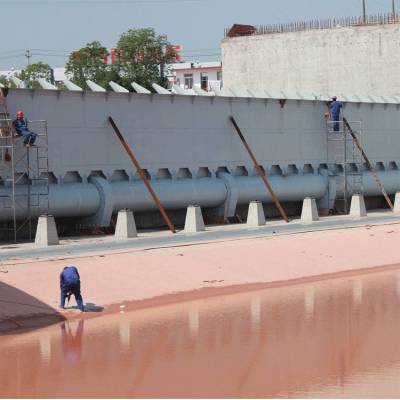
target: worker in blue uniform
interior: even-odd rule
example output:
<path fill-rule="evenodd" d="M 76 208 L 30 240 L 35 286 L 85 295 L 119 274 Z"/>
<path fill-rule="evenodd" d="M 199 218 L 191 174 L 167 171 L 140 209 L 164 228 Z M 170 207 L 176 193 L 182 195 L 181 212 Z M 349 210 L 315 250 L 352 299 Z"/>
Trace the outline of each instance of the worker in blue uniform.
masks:
<path fill-rule="evenodd" d="M 81 295 L 80 286 L 80 276 L 78 271 L 75 266 L 66 266 L 63 270 L 60 275 L 60 280 L 61 298 L 60 307 L 63 308 L 65 307 L 65 300 L 69 295 L 74 294 L 78 307 L 82 311 L 84 311 L 83 300 Z"/>
<path fill-rule="evenodd" d="M 333 99 L 332 100 L 329 105 L 330 114 L 330 118 L 333 123 L 333 130 L 337 133 L 340 129 L 340 122 L 339 124 L 340 119 L 340 115 L 343 104 L 339 101 L 337 101 L 337 97 L 335 96 L 331 98 Z"/>
<path fill-rule="evenodd" d="M 18 135 L 23 137 L 23 142 L 26 147 L 30 147 L 34 145 L 35 141 L 36 141 L 37 135 L 36 133 L 31 131 L 28 129 L 26 120 L 25 120 L 23 111 L 18 111 L 16 115 L 17 118 L 13 121 L 13 125 L 15 130 L 17 134 Z"/>

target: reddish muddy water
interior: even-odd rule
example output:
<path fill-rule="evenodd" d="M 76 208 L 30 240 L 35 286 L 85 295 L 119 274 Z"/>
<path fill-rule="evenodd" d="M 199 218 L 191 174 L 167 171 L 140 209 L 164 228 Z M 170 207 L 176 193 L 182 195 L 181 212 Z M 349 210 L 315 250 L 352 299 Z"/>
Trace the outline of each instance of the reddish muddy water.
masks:
<path fill-rule="evenodd" d="M 365 275 L 221 296 L 88 319 L 74 320 L 27 332 L 16 332 L 0 336 L 0 397 L 346 397 L 400 397 L 400 269 Z"/>

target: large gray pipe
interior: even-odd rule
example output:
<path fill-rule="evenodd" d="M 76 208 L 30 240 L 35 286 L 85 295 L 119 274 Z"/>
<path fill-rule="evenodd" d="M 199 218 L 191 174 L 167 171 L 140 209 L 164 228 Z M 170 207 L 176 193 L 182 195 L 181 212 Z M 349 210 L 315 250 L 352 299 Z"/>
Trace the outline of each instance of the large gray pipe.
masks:
<path fill-rule="evenodd" d="M 47 200 L 49 204 L 49 212 L 56 217 L 83 217 L 92 216 L 102 209 L 104 204 L 115 213 L 122 209 L 127 208 L 138 212 L 156 210 L 156 207 L 144 184 L 140 181 L 133 181 L 109 182 L 102 178 L 96 178 L 102 182 L 92 183 L 77 183 L 54 185 L 50 185 L 48 199 L 45 186 L 34 185 L 30 187 L 31 193 L 31 215 L 36 217 L 43 213 L 47 212 Z M 216 207 L 224 204 L 228 197 L 228 193 L 236 193 L 233 206 L 237 204 L 246 204 L 253 200 L 260 200 L 267 203 L 272 201 L 260 177 L 234 177 L 229 174 L 229 179 L 207 178 L 176 180 L 154 180 L 152 184 L 165 208 L 170 210 L 186 208 L 190 204 L 197 204 L 203 207 Z M 326 176 L 315 174 L 299 174 L 286 177 L 278 176 L 269 177 L 272 186 L 282 202 L 291 201 L 301 201 L 304 197 L 311 196 L 317 199 L 322 198 L 327 192 L 328 185 Z M 0 192 L 0 221 L 13 220 L 13 210 L 10 206 L 11 187 L 1 187 Z M 27 217 L 27 199 L 28 187 L 24 185 L 18 185 L 16 191 L 18 202 L 16 209 L 16 214 L 19 219 Z"/>
<path fill-rule="evenodd" d="M 390 170 L 388 171 L 378 171 L 377 174 L 383 185 L 385 189 L 388 194 L 394 194 L 398 191 L 400 191 L 400 170 Z M 381 190 L 377 184 L 375 179 L 369 171 L 363 171 L 361 176 L 362 178 L 362 189 L 364 196 L 377 196 L 382 194 Z M 354 182 L 359 179 L 359 177 L 348 175 L 347 180 L 347 189 L 349 196 L 355 191 L 359 190 L 359 185 Z M 343 194 L 343 187 L 338 183 L 337 189 L 337 193 L 342 196 Z"/>
<path fill-rule="evenodd" d="M 394 194 L 400 190 L 400 171 L 396 170 L 390 171 L 381 171 L 377 172 L 378 177 L 380 178 L 384 186 L 386 191 L 390 194 Z M 363 191 L 366 196 L 370 196 L 381 195 L 382 193 L 377 184 L 375 179 L 369 171 L 365 171 L 363 174 Z"/>
<path fill-rule="evenodd" d="M 203 207 L 215 207 L 222 204 L 226 198 L 226 188 L 222 180 L 214 178 L 201 178 L 197 179 L 167 180 L 152 181 L 152 185 L 165 209 L 183 209 L 192 204 L 197 204 Z M 133 182 L 116 182 L 111 184 L 114 200 L 114 213 L 126 208 L 138 211 L 157 210 L 156 206 L 143 182 L 139 181 Z"/>
<path fill-rule="evenodd" d="M 47 212 L 47 204 L 49 204 L 49 212 L 56 217 L 81 217 L 93 214 L 99 208 L 100 202 L 100 196 L 95 186 L 90 184 L 74 183 L 69 184 L 55 185 L 49 185 L 48 197 L 47 194 L 47 188 L 43 185 L 32 185 L 30 188 L 31 216 L 36 217 Z M 12 191 L 10 187 L 0 187 L 0 221 L 7 221 L 13 219 L 12 197 Z M 26 218 L 28 215 L 28 209 L 27 205 L 28 199 L 28 186 L 24 185 L 16 185 L 16 204 L 15 211 L 18 219 Z"/>
<path fill-rule="evenodd" d="M 312 197 L 316 199 L 322 198 L 327 191 L 327 177 L 317 174 L 303 174 L 299 175 L 290 175 L 285 177 L 281 176 L 269 176 L 268 179 L 276 195 L 281 202 L 301 201 L 306 197 Z M 235 179 L 238 189 L 238 204 L 247 204 L 253 200 L 258 200 L 268 204 L 272 202 L 271 196 L 260 177 L 256 176 L 252 177 L 239 177 Z"/>

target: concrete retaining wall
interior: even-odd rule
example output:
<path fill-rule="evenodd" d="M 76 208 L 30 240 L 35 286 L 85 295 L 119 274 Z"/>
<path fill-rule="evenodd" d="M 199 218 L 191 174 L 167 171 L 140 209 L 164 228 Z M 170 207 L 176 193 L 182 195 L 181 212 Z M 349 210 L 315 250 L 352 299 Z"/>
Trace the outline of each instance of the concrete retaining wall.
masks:
<path fill-rule="evenodd" d="M 400 24 L 356 27 L 338 27 L 333 29 L 313 30 L 298 32 L 280 33 L 225 39 L 222 43 L 222 56 L 224 87 L 234 87 L 245 86 L 249 88 L 263 87 L 275 91 L 303 92 L 323 94 L 376 95 L 387 96 L 400 94 L 400 76 L 397 71 L 400 60 Z"/>

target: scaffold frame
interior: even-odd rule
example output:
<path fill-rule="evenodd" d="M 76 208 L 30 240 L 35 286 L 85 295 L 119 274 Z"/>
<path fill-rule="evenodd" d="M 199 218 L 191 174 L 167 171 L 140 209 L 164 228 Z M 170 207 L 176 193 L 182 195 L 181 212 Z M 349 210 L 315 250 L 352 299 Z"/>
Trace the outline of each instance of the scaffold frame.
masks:
<path fill-rule="evenodd" d="M 2 173 L 1 180 L 2 186 L 11 189 L 0 192 L 0 200 L 7 204 L 4 208 L 11 208 L 12 218 L 11 224 L 5 223 L 0 229 L 8 237 L 12 237 L 15 243 L 26 238 L 32 241 L 34 224 L 37 214 L 49 213 L 49 182 L 48 143 L 47 120 L 27 120 L 28 127 L 38 135 L 34 146 L 25 147 L 21 137 L 13 133 L 12 121 L 5 112 L 0 119 L 0 164 Z M 32 190 L 34 184 L 36 189 L 33 194 Z M 33 212 L 36 207 L 40 212 Z"/>
<path fill-rule="evenodd" d="M 336 196 L 334 200 L 336 205 L 342 203 L 343 211 L 346 215 L 349 211 L 349 200 L 352 194 L 363 194 L 363 161 L 362 154 L 351 136 L 344 125 L 343 121 L 327 121 L 327 158 L 330 169 L 335 172 L 337 187 Z M 361 121 L 352 121 L 351 124 L 354 128 L 354 132 L 360 144 L 362 141 L 362 125 Z"/>

